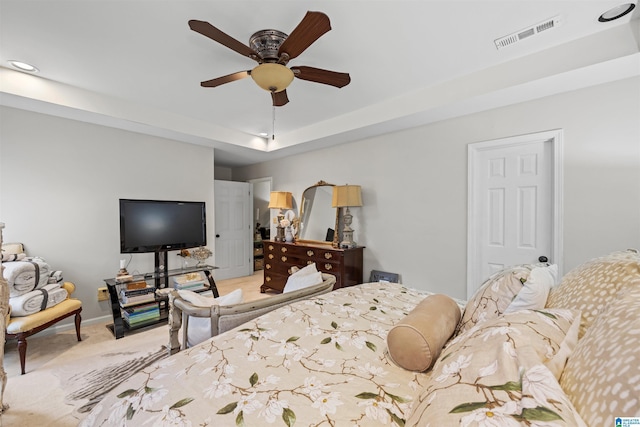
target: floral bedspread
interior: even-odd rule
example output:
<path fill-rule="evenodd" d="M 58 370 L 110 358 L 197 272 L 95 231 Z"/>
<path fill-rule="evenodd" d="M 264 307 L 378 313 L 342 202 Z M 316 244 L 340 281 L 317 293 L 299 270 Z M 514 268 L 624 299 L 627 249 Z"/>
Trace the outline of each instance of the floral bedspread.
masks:
<path fill-rule="evenodd" d="M 388 330 L 428 294 L 391 283 L 369 283 L 337 290 L 319 297 L 281 308 L 148 367 L 115 389 L 82 421 L 81 426 L 262 426 L 266 425 L 335 426 L 403 425 L 413 398 L 428 379 L 428 374 L 409 372 L 395 365 L 386 355 L 386 335 Z"/>

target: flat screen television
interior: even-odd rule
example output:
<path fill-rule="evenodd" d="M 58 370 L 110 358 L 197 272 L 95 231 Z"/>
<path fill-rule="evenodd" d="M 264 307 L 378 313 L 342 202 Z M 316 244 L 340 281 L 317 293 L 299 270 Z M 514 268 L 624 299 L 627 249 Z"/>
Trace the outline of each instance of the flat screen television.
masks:
<path fill-rule="evenodd" d="M 166 270 L 167 262 L 167 251 L 205 246 L 207 242 L 207 223 L 205 215 L 205 202 L 184 202 L 169 200 L 148 200 L 120 199 L 120 253 L 140 253 L 153 252 L 156 277 L 156 286 L 160 288 L 160 278 Z M 168 287 L 168 277 L 164 276 L 164 284 Z"/>
<path fill-rule="evenodd" d="M 205 202 L 120 199 L 119 203 L 120 211 L 120 245 L 121 253 L 145 253 L 152 252 L 156 253 L 207 245 L 206 231 Z"/>

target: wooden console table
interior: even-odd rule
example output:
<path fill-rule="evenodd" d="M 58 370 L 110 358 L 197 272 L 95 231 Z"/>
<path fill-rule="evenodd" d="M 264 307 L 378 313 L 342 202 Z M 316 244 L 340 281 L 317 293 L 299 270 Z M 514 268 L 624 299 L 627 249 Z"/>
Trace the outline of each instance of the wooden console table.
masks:
<path fill-rule="evenodd" d="M 336 277 L 336 283 L 334 289 L 363 283 L 363 253 L 364 247 L 345 249 L 334 248 L 329 244 L 301 242 L 292 243 L 278 242 L 266 239 L 263 243 L 264 257 L 264 282 L 261 288 L 261 292 L 271 289 L 282 291 L 291 272 L 291 268 L 295 266 L 302 268 L 307 265 L 315 262 L 318 271 L 331 274 Z"/>

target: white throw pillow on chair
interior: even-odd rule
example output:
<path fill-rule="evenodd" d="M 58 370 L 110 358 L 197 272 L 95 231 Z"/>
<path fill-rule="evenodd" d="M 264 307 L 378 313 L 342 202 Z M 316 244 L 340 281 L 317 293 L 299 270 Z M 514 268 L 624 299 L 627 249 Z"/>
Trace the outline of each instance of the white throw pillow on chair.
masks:
<path fill-rule="evenodd" d="M 315 263 L 312 263 L 297 271 L 290 275 L 283 290 L 283 293 L 291 292 L 311 286 L 316 285 L 323 282 L 322 273 L 318 271 Z"/>
<path fill-rule="evenodd" d="M 317 268 L 315 263 L 311 263 L 301 269 L 296 266 L 293 266 L 291 270 L 292 272 L 291 276 L 301 277 L 302 276 L 313 274 L 318 272 Z"/>
<path fill-rule="evenodd" d="M 211 291 L 200 293 L 188 290 L 178 290 L 179 296 L 183 299 L 197 307 L 210 307 L 214 305 L 229 305 L 241 303 L 243 302 L 243 298 L 242 289 L 237 289 L 227 294 L 214 299 Z"/>
<path fill-rule="evenodd" d="M 237 289 L 227 294 L 214 299 L 211 291 L 200 294 L 189 290 L 178 290 L 180 297 L 194 305 L 200 307 L 211 307 L 214 305 L 230 305 L 242 303 L 243 299 L 242 289 Z M 211 320 L 208 318 L 190 316 L 187 331 L 187 347 L 192 347 L 210 338 L 211 338 Z"/>

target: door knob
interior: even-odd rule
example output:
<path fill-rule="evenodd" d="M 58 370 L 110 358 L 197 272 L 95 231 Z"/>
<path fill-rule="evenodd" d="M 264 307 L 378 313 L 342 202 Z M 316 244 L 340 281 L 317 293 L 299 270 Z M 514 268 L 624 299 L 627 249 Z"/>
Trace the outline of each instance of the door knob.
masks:
<path fill-rule="evenodd" d="M 221 236 L 218 234 L 216 234 L 215 237 L 218 238 Z"/>
<path fill-rule="evenodd" d="M 538 261 L 542 263 L 546 263 L 548 262 L 548 258 L 545 256 L 540 256 L 538 259 Z"/>

